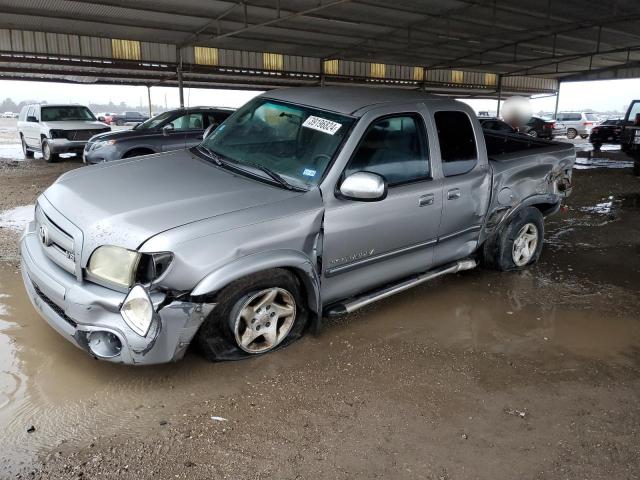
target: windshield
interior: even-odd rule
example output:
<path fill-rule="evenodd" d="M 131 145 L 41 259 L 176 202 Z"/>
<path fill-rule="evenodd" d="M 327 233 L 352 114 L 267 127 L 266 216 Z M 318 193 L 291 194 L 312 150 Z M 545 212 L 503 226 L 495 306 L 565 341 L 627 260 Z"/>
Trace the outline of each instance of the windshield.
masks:
<path fill-rule="evenodd" d="M 87 107 L 79 106 L 61 106 L 57 107 L 41 107 L 41 121 L 95 121 L 96 119 L 91 111 Z"/>
<path fill-rule="evenodd" d="M 294 183 L 309 186 L 317 185 L 333 158 L 354 121 L 349 117 L 301 106 L 259 98 L 250 102 L 233 114 L 204 141 L 202 145 L 214 153 L 241 165 L 252 166 L 269 170 Z"/>
<path fill-rule="evenodd" d="M 173 112 L 165 112 L 149 119 L 141 123 L 135 127 L 136 130 L 147 129 L 154 129 L 167 120 L 173 116 Z"/>

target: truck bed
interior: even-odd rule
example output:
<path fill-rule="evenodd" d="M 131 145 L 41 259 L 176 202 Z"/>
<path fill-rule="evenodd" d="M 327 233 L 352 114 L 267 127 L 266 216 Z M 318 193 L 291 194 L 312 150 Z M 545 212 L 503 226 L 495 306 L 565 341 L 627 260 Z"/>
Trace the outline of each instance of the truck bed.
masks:
<path fill-rule="evenodd" d="M 568 179 L 566 184 L 570 186 L 572 169 L 575 161 L 575 149 L 572 144 L 531 138 L 523 135 L 485 132 L 484 137 L 493 178 L 491 202 L 486 227 L 495 226 L 507 217 L 509 212 L 515 210 L 521 205 L 525 205 L 535 198 L 537 205 L 548 203 L 548 214 L 555 210 L 559 204 L 557 185 L 558 179 Z M 563 196 L 571 192 L 569 187 Z"/>

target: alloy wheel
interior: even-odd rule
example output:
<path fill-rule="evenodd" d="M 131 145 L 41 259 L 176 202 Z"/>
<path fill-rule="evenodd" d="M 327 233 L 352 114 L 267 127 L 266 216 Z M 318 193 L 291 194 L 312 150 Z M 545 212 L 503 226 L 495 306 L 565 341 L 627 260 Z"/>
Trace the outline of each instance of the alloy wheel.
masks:
<path fill-rule="evenodd" d="M 527 223 L 519 231 L 513 243 L 512 254 L 512 258 L 516 266 L 520 267 L 525 265 L 534 257 L 538 244 L 538 228 L 532 223 Z"/>
<path fill-rule="evenodd" d="M 234 334 L 237 345 L 245 352 L 255 354 L 264 353 L 273 349 L 285 339 L 293 326 L 296 315 L 296 305 L 293 295 L 285 289 L 274 287 L 257 292 L 244 300 L 234 321 Z"/>

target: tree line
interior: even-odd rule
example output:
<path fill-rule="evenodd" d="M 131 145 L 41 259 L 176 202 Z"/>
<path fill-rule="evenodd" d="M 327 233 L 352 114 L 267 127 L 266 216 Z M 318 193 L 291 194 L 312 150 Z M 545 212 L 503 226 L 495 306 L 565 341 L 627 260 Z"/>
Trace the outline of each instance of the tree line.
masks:
<path fill-rule="evenodd" d="M 142 108 L 129 106 L 124 102 L 117 103 L 111 102 L 105 103 L 91 103 L 86 106 L 94 113 L 102 112 L 115 113 L 122 113 L 126 111 L 141 111 L 141 113 L 148 113 L 148 108 L 146 105 Z M 0 102 L 0 113 L 5 112 L 11 112 L 18 113 L 26 104 L 38 103 L 44 104 L 49 103 L 45 101 L 29 100 L 23 101 L 16 103 L 12 98 L 6 98 L 4 101 Z M 164 111 L 165 110 L 164 106 L 153 104 L 152 109 L 153 113 L 156 114 Z"/>

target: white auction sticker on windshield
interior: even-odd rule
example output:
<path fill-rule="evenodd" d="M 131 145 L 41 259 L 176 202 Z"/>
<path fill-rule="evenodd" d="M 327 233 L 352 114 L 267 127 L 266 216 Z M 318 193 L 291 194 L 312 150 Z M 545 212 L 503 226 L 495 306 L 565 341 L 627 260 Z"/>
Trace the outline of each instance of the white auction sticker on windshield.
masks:
<path fill-rule="evenodd" d="M 329 120 L 314 116 L 309 116 L 302 125 L 302 126 L 326 133 L 330 135 L 334 135 L 340 128 L 342 124 Z"/>

